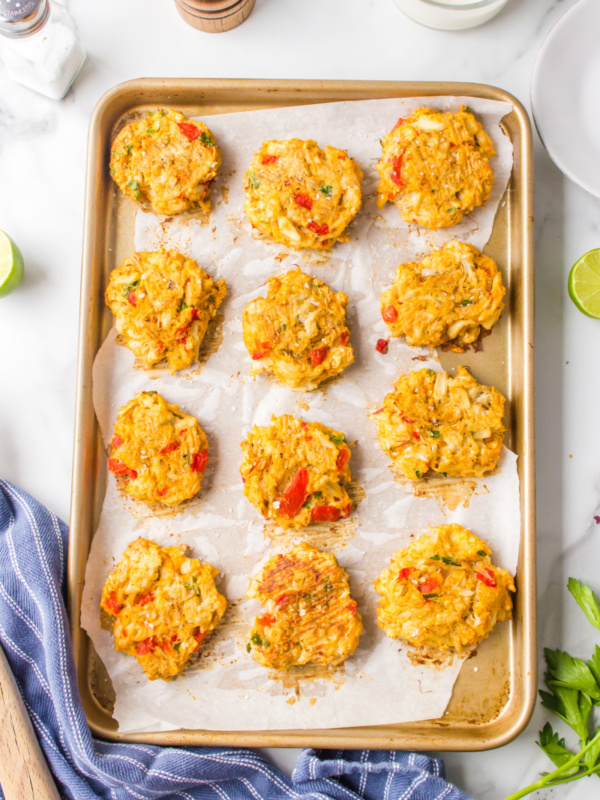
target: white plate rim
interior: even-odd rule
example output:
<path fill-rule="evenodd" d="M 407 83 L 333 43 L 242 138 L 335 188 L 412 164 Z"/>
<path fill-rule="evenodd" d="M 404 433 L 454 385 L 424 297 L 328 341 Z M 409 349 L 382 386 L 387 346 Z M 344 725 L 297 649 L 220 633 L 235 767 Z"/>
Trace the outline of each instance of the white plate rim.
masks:
<path fill-rule="evenodd" d="M 564 24 L 574 15 L 586 9 L 591 0 L 578 0 L 559 17 L 545 37 L 536 55 L 533 66 L 530 83 L 530 104 L 535 128 L 542 143 L 553 162 L 562 173 L 577 185 L 596 198 L 600 198 L 600 184 L 596 187 L 587 183 L 579 174 L 573 172 L 569 165 L 564 161 L 560 151 L 557 151 L 553 145 L 549 145 L 543 135 L 536 111 L 536 106 L 534 98 L 536 94 L 536 85 L 539 81 L 539 64 L 541 59 L 552 44 L 554 39 L 559 33 Z"/>

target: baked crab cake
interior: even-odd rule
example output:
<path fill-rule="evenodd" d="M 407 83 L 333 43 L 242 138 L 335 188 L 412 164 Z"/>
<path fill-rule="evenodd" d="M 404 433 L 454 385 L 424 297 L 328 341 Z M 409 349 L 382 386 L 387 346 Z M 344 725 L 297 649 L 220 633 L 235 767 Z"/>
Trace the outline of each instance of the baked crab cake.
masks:
<path fill-rule="evenodd" d="M 187 546 L 161 547 L 148 539 L 140 538 L 130 544 L 103 587 L 100 607 L 114 619 L 113 633 L 115 650 L 135 656 L 149 679 L 168 680 L 182 671 L 190 658 L 200 647 L 206 635 L 216 627 L 226 610 L 227 600 L 216 588 L 214 580 L 219 571 L 211 565 L 186 556 Z"/>
<path fill-rule="evenodd" d="M 512 607 L 511 592 L 515 591 L 513 579 L 506 570 L 493 565 L 490 560 L 491 548 L 470 531 L 457 523 L 430 528 L 430 532 L 413 541 L 408 547 L 394 554 L 389 568 L 383 571 L 374 584 L 376 590 L 381 596 L 377 609 L 378 626 L 391 638 L 400 639 L 419 649 L 423 655 L 434 656 L 438 651 L 455 654 L 476 645 L 488 636 L 497 623 L 511 617 Z"/>
<path fill-rule="evenodd" d="M 322 149 L 312 140 L 291 139 L 286 141 L 264 141 L 244 178 L 245 202 L 244 209 L 253 226 L 274 241 L 295 249 L 330 249 L 336 241 L 347 241 L 346 228 L 356 215 L 361 205 L 361 188 L 362 170 L 345 151 L 329 146 Z"/>
<path fill-rule="evenodd" d="M 351 597 L 347 573 L 339 566 L 335 557 L 303 543 L 296 546 L 288 552 L 271 557 L 251 582 L 246 597 L 258 600 L 265 608 L 265 613 L 256 617 L 247 646 L 256 661 L 263 666 L 281 670 L 309 663 L 319 665 L 339 665 L 353 653 L 357 646 L 363 629 L 361 616 L 357 611 L 357 604 Z"/>
<path fill-rule="evenodd" d="M 123 491 L 136 500 L 170 506 L 175 506 L 192 497 L 199 491 L 204 470 L 208 461 L 208 440 L 196 418 L 180 411 L 177 405 L 168 403 L 156 392 L 145 391 L 138 394 L 120 409 L 114 427 L 114 434 L 111 442 L 112 454 L 108 461 L 109 470 L 116 475 Z"/>
<path fill-rule="evenodd" d="M 351 454 L 343 433 L 331 429 L 320 423 L 307 423 L 290 415 L 272 417 L 270 426 L 253 428 L 241 444 L 244 454 L 240 470 L 244 484 L 244 494 L 264 518 L 272 520 L 284 528 L 300 528 L 314 522 L 334 522 L 349 515 L 353 505 L 346 489 L 352 478 L 348 464 Z"/>
<path fill-rule="evenodd" d="M 199 350 L 210 321 L 214 317 L 226 294 L 225 280 L 213 281 L 209 274 L 192 259 L 173 250 L 154 252 L 137 252 L 125 259 L 111 274 L 105 296 L 106 302 L 115 317 L 116 327 L 124 342 L 143 366 L 148 368 L 165 361 L 171 372 L 186 368 L 198 359 Z"/>
<path fill-rule="evenodd" d="M 477 119 L 464 105 L 458 112 L 442 112 L 427 108 L 416 109 L 407 120 L 399 119 L 394 129 L 382 138 L 382 156 L 376 167 L 381 176 L 378 187 L 378 204 L 381 208 L 388 200 L 397 206 L 404 222 L 413 222 L 433 230 L 454 225 L 475 208 L 486 203 L 490 195 L 494 180 L 489 160 L 495 153 L 491 139 Z"/>
<path fill-rule="evenodd" d="M 434 347 L 446 344 L 454 351 L 462 352 L 480 336 L 482 329 L 489 332 L 502 313 L 505 290 L 501 275 L 495 262 L 471 245 L 454 240 L 417 262 L 407 262 L 398 266 L 393 284 L 381 294 L 381 312 L 392 336 L 405 336 L 408 345 Z"/>
<path fill-rule="evenodd" d="M 294 390 L 314 390 L 323 381 L 340 373 L 353 362 L 354 358 L 344 312 L 349 298 L 343 293 L 334 291 L 323 282 L 304 273 L 298 268 L 268 280 L 267 298 L 260 297 L 248 304 L 244 311 L 242 322 L 244 342 L 253 360 L 253 373 L 270 372 Z"/>
<path fill-rule="evenodd" d="M 122 191 L 146 208 L 158 214 L 169 216 L 200 208 L 210 210 L 208 198 L 210 183 L 216 177 L 221 161 L 221 155 L 216 145 L 215 137 L 204 123 L 197 121 L 189 121 L 182 113 L 167 109 L 159 109 L 143 119 L 126 125 L 114 139 L 111 150 L 110 174 Z"/>
<path fill-rule="evenodd" d="M 378 438 L 382 449 L 406 478 L 413 480 L 423 477 L 429 471 L 447 476 L 480 477 L 494 469 L 501 453 L 505 428 L 502 423 L 505 399 L 495 388 L 481 385 L 464 367 L 460 367 L 453 379 L 447 373 L 424 369 L 401 375 L 396 382 L 393 391 L 387 394 L 382 408 L 370 415 L 376 422 Z"/>

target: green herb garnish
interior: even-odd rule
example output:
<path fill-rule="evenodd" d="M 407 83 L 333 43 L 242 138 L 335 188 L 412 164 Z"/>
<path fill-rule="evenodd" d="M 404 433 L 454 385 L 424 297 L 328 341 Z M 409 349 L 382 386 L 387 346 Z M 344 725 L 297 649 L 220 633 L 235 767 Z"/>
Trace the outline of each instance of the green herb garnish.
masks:
<path fill-rule="evenodd" d="M 485 551 L 481 550 L 476 552 L 478 553 L 477 554 L 482 557 L 486 557 L 488 555 Z"/>
<path fill-rule="evenodd" d="M 188 306 L 183 299 L 180 303 L 178 310 L 178 312 L 180 312 L 187 309 L 188 307 Z"/>
<path fill-rule="evenodd" d="M 470 299 L 466 299 L 462 301 L 461 302 L 461 306 L 471 306 L 473 301 Z"/>
<path fill-rule="evenodd" d="M 250 638 L 250 642 L 254 645 L 259 647 L 263 645 L 263 641 L 259 634 L 258 633 L 254 633 Z"/>
<path fill-rule="evenodd" d="M 285 323 L 283 323 L 282 326 L 283 331 L 286 331 L 287 329 L 287 324 Z"/>
<path fill-rule="evenodd" d="M 340 445 L 346 442 L 345 437 L 343 434 L 339 435 L 335 434 L 328 434 L 330 439 L 334 444 L 339 445 Z"/>
<path fill-rule="evenodd" d="M 459 210 L 458 207 L 450 207 L 452 208 L 448 208 L 446 213 L 451 213 L 456 211 Z"/>
<path fill-rule="evenodd" d="M 435 371 L 431 369 L 426 369 L 427 373 L 431 376 L 434 376 L 435 372 Z"/>
<path fill-rule="evenodd" d="M 321 185 L 319 190 L 320 192 L 328 197 L 331 197 L 332 193 L 332 185 Z"/>
<path fill-rule="evenodd" d="M 197 584 L 197 578 L 192 575 L 192 583 L 184 583 L 184 588 L 195 593 L 198 598 L 202 599 L 201 588 Z"/>
<path fill-rule="evenodd" d="M 137 280 L 123 288 L 123 296 L 127 298 L 131 290 L 132 291 L 133 291 L 138 288 L 140 284 L 140 280 Z"/>
<path fill-rule="evenodd" d="M 181 642 L 176 642 L 173 646 L 174 650 L 178 652 L 180 648 L 181 644 Z"/>
<path fill-rule="evenodd" d="M 440 431 L 438 430 L 430 429 L 430 436 L 433 438 L 440 438 Z"/>
<path fill-rule="evenodd" d="M 256 176 L 253 172 L 248 172 L 248 176 L 251 186 L 253 189 L 257 189 L 260 185 L 260 178 Z"/>
<path fill-rule="evenodd" d="M 545 682 L 548 691 L 540 691 L 542 705 L 564 721 L 577 734 L 578 742 L 577 748 L 570 748 L 548 722 L 540 732 L 538 745 L 557 768 L 551 772 L 542 774 L 540 778 L 529 786 L 510 795 L 504 800 L 517 800 L 543 787 L 552 787 L 593 775 L 600 775 L 600 726 L 596 727 L 592 713 L 592 708 L 600 706 L 600 646 L 596 645 L 592 658 L 586 662 L 563 651 L 545 648 L 546 667 Z M 592 625 L 600 631 L 600 604 L 590 588 L 579 581 L 569 577 L 568 588 Z"/>
<path fill-rule="evenodd" d="M 252 646 L 250 642 L 249 641 L 246 645 L 246 650 L 249 654 L 251 652 L 252 648 Z"/>
<path fill-rule="evenodd" d="M 435 593 L 430 593 L 426 594 L 421 595 L 426 599 L 430 599 L 439 597 L 439 594 Z"/>
<path fill-rule="evenodd" d="M 205 146 L 210 147 L 214 146 L 214 141 L 210 135 L 205 131 L 203 131 L 200 135 L 200 137 L 199 137 L 201 141 Z"/>
<path fill-rule="evenodd" d="M 416 470 L 415 469 L 415 473 L 417 478 L 421 478 L 422 477 L 422 473 L 420 471 Z"/>

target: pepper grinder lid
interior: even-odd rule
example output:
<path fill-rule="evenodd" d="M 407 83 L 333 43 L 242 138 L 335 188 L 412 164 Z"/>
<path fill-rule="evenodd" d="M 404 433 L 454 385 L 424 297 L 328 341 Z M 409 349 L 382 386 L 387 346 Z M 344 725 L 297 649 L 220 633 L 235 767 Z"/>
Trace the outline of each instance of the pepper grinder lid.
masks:
<path fill-rule="evenodd" d="M 33 33 L 45 24 L 49 13 L 49 5 L 47 0 L 0 0 L 0 32 L 4 35 L 12 38 L 16 38 Z"/>

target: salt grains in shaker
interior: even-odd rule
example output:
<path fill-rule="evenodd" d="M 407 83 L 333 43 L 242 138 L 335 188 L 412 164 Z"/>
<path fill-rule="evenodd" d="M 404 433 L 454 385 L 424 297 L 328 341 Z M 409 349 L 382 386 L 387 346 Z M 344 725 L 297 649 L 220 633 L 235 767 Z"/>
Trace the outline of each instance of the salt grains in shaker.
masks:
<path fill-rule="evenodd" d="M 85 51 L 80 41 L 73 21 L 66 8 L 52 0 L 0 0 L 0 52 L 10 77 L 17 82 L 52 99 L 61 99 L 67 92 L 85 60 Z"/>

